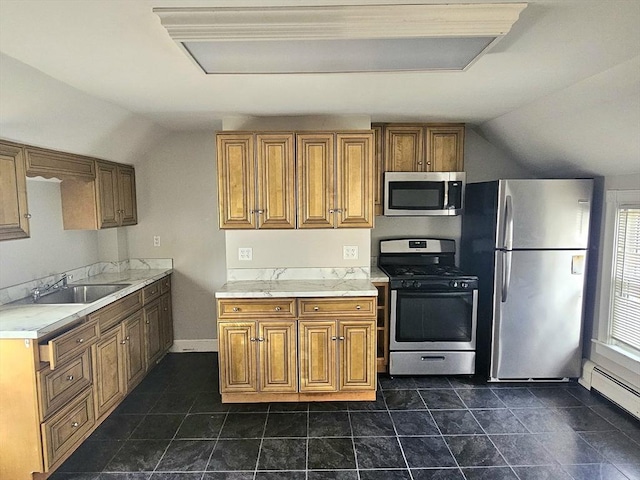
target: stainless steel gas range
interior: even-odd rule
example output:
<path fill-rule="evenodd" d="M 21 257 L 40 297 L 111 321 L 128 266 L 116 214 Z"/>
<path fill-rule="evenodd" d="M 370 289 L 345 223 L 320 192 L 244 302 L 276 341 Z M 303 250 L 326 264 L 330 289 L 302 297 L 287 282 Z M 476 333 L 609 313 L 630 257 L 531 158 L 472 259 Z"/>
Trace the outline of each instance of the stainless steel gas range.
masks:
<path fill-rule="evenodd" d="M 475 374 L 476 338 L 478 289 L 478 277 L 464 273 L 455 266 L 455 241 L 447 239 L 414 238 L 381 240 L 378 265 L 390 278 L 390 355 L 389 374 L 394 375 L 440 375 Z"/>

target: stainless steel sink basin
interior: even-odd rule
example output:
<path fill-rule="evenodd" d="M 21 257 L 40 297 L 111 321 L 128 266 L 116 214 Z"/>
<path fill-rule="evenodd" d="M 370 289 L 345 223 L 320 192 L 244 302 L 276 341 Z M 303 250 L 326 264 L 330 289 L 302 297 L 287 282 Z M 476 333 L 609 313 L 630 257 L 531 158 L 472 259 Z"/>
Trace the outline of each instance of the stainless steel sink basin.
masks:
<path fill-rule="evenodd" d="M 130 285 L 128 284 L 88 284 L 86 285 L 78 284 L 60 288 L 52 293 L 43 295 L 34 303 L 41 304 L 65 304 L 92 303 L 108 295 L 116 292 Z"/>

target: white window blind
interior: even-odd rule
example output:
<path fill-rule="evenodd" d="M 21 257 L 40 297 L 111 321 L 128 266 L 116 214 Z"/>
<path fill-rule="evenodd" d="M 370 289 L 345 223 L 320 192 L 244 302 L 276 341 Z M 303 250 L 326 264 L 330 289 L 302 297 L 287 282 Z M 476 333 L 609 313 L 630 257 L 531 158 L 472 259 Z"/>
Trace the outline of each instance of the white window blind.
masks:
<path fill-rule="evenodd" d="M 617 210 L 614 270 L 613 274 L 612 301 L 611 339 L 624 345 L 640 351 L 640 206 L 619 206 Z"/>

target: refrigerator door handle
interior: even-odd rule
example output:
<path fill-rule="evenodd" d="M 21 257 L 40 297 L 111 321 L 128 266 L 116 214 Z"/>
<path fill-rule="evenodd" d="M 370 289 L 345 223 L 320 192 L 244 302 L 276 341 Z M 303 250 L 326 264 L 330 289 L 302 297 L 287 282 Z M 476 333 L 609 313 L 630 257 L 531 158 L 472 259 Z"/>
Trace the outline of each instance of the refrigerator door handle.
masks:
<path fill-rule="evenodd" d="M 513 245 L 513 237 L 514 223 L 513 210 L 512 197 L 508 194 L 505 199 L 505 218 L 503 234 L 503 244 L 502 248 L 506 250 L 511 250 Z"/>
<path fill-rule="evenodd" d="M 512 252 L 510 251 L 503 252 L 502 273 L 502 289 L 501 302 L 506 303 L 508 297 L 508 293 L 510 282 L 511 272 Z"/>

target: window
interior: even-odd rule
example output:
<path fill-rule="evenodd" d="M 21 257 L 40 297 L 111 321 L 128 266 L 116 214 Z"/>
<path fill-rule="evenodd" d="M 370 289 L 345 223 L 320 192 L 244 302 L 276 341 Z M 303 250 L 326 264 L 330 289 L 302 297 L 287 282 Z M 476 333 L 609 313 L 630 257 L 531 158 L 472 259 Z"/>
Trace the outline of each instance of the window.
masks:
<path fill-rule="evenodd" d="M 597 338 L 593 339 L 594 348 L 591 359 L 598 364 L 606 362 L 608 370 L 621 375 L 623 371 L 637 373 L 640 369 L 640 190 L 611 190 L 606 193 L 606 209 L 603 233 L 599 312 L 597 323 Z"/>
<path fill-rule="evenodd" d="M 610 300 L 610 341 L 622 347 L 630 347 L 640 352 L 640 205 L 627 205 L 619 203 L 616 209 L 616 229 L 614 241 L 612 284 Z"/>

